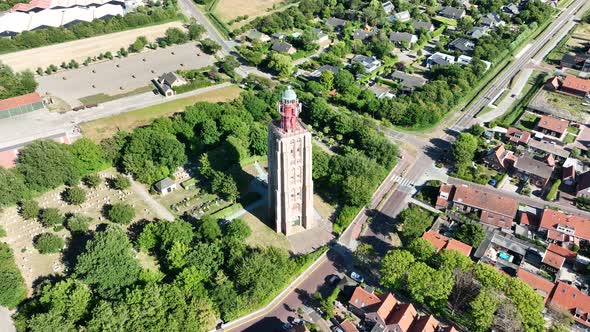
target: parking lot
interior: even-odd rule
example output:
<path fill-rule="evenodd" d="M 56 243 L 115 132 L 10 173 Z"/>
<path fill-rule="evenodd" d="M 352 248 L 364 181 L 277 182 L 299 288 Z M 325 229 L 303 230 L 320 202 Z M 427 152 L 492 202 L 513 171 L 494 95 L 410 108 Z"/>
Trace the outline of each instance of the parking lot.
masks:
<path fill-rule="evenodd" d="M 65 101 L 73 107 L 81 105 L 80 98 L 98 95 L 98 94 L 115 95 L 127 93 L 150 85 L 152 79 L 166 72 L 182 69 L 197 69 L 214 64 L 214 58 L 201 52 L 196 43 L 192 43 L 154 50 L 136 54 L 132 54 L 127 57 L 81 67 L 79 69 L 63 71 L 52 75 L 38 77 L 39 86 L 37 90 L 41 95 L 57 96 Z"/>

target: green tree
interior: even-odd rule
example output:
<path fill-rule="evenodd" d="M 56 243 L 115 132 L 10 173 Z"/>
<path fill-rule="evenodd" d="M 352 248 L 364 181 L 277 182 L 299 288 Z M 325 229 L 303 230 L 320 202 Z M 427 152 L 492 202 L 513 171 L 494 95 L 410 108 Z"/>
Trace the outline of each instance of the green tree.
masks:
<path fill-rule="evenodd" d="M 92 218 L 83 215 L 77 214 L 68 217 L 66 221 L 66 227 L 71 233 L 78 234 L 82 234 L 87 232 L 89 226 L 92 221 Z"/>
<path fill-rule="evenodd" d="M 473 331 L 480 332 L 490 331 L 488 330 L 492 324 L 495 312 L 499 303 L 498 295 L 491 290 L 484 288 L 470 304 L 471 309 L 469 315 L 471 323 L 470 327 Z"/>
<path fill-rule="evenodd" d="M 88 138 L 80 138 L 70 145 L 70 150 L 75 159 L 75 164 L 80 174 L 87 174 L 94 173 L 105 168 L 107 165 L 104 154 L 101 147 Z"/>
<path fill-rule="evenodd" d="M 46 227 L 49 227 L 62 224 L 64 220 L 64 217 L 57 208 L 44 208 L 39 215 L 39 219 L 42 224 Z"/>
<path fill-rule="evenodd" d="M 50 233 L 43 233 L 36 238 L 34 242 L 34 247 L 42 254 L 47 254 L 56 253 L 62 250 L 64 246 L 64 242 L 62 238 L 56 234 Z"/>
<path fill-rule="evenodd" d="M 354 84 L 355 80 L 354 76 L 348 70 L 342 69 L 337 72 L 334 78 L 334 86 L 338 91 L 342 93 L 346 93 L 350 88 Z"/>
<path fill-rule="evenodd" d="M 482 241 L 485 237 L 485 232 L 483 228 L 480 224 L 476 223 L 470 223 L 468 222 L 461 225 L 453 234 L 453 238 L 454 238 L 462 242 L 470 245 L 473 247 L 477 248 Z"/>
<path fill-rule="evenodd" d="M 263 156 L 267 155 L 268 137 L 268 131 L 262 124 L 258 123 L 254 123 L 251 128 L 249 136 L 250 148 L 250 152 L 252 155 Z"/>
<path fill-rule="evenodd" d="M 114 203 L 108 210 L 107 215 L 108 219 L 115 223 L 126 225 L 132 221 L 135 216 L 135 209 L 131 205 L 123 203 Z"/>
<path fill-rule="evenodd" d="M 112 185 L 114 189 L 119 190 L 125 190 L 131 187 L 131 180 L 127 177 L 121 174 L 117 174 L 112 180 Z"/>
<path fill-rule="evenodd" d="M 138 36 L 132 45 L 131 43 L 131 50 L 136 53 L 142 51 L 144 48 L 148 43 L 148 41 L 146 37 L 144 36 L 139 36 L 139 38 Z"/>
<path fill-rule="evenodd" d="M 238 218 L 228 223 L 224 228 L 224 239 L 229 238 L 240 242 L 246 240 L 252 233 L 250 228 L 242 219 Z"/>
<path fill-rule="evenodd" d="M 431 243 L 426 240 L 422 238 L 416 238 L 409 244 L 408 249 L 418 261 L 427 262 L 429 261 L 431 257 L 435 254 L 435 247 Z"/>
<path fill-rule="evenodd" d="M 195 19 L 195 21 L 191 21 L 191 22 L 188 27 L 188 35 L 190 40 L 200 40 L 202 35 L 206 32 L 206 30 L 202 25 L 198 24 Z"/>
<path fill-rule="evenodd" d="M 29 196 L 28 190 L 25 185 L 23 178 L 20 174 L 10 170 L 0 167 L 0 208 L 3 207 L 15 204 Z"/>
<path fill-rule="evenodd" d="M 165 33 L 165 38 L 169 45 L 170 44 L 182 44 L 186 43 L 189 39 L 189 36 L 179 28 L 173 28 L 168 28 Z"/>
<path fill-rule="evenodd" d="M 230 55 L 231 56 L 226 56 L 219 64 L 221 71 L 231 76 L 232 75 L 234 74 L 234 70 L 240 66 L 240 64 L 234 57 Z"/>
<path fill-rule="evenodd" d="M 131 285 L 138 279 L 141 268 L 138 262 L 134 257 L 131 245 L 123 229 L 114 225 L 108 225 L 105 231 L 97 232 L 94 238 L 87 243 L 84 252 L 79 255 L 74 270 L 75 275 L 81 280 L 90 285 L 102 296 L 107 298 L 111 298 L 120 294 L 122 289 Z"/>
<path fill-rule="evenodd" d="M 500 272 L 494 267 L 487 264 L 474 264 L 474 274 L 477 280 L 481 283 L 483 287 L 495 289 L 502 292 L 506 289 L 509 277 L 504 274 Z"/>
<path fill-rule="evenodd" d="M 333 88 L 334 84 L 334 74 L 331 70 L 326 70 L 321 73 L 319 80 L 320 84 L 327 90 L 331 90 Z"/>
<path fill-rule="evenodd" d="M 411 207 L 407 208 L 400 213 L 400 219 L 402 223 L 402 236 L 406 239 L 412 239 L 417 237 L 423 234 L 426 230 L 426 229 L 432 225 L 432 217 L 429 212 L 420 208 L 416 206 Z"/>
<path fill-rule="evenodd" d="M 459 252 L 455 250 L 446 250 L 446 249 L 439 252 L 436 258 L 437 263 L 439 267 L 452 271 L 458 268 L 464 271 L 469 271 L 473 264 L 470 258 Z"/>
<path fill-rule="evenodd" d="M 405 285 L 405 279 L 409 268 L 414 264 L 415 260 L 414 256 L 409 251 L 403 250 L 390 250 L 381 261 L 381 265 L 380 269 L 381 277 L 380 281 L 385 287 L 393 289 L 398 289 L 404 285 Z"/>
<path fill-rule="evenodd" d="M 80 205 L 86 201 L 86 194 L 85 190 L 80 187 L 76 186 L 74 187 L 68 187 L 63 194 L 64 199 L 68 204 L 75 205 Z"/>
<path fill-rule="evenodd" d="M 94 174 L 90 174 L 83 178 L 84 185 L 85 184 L 90 188 L 98 188 L 98 187 L 102 182 L 102 178 L 98 175 Z"/>
<path fill-rule="evenodd" d="M 478 143 L 476 138 L 472 135 L 468 133 L 461 133 L 453 144 L 452 149 L 452 153 L 455 160 L 457 164 L 468 164 L 472 162 L 474 158 Z"/>
<path fill-rule="evenodd" d="M 214 54 L 220 50 L 221 50 L 221 45 L 220 45 L 211 39 L 210 38 L 206 38 L 206 39 L 201 40 L 201 47 L 203 51 L 204 52 L 208 54 Z"/>
<path fill-rule="evenodd" d="M 34 219 L 35 218 L 39 217 L 40 209 L 38 202 L 35 200 L 27 200 L 19 203 L 20 211 L 21 216 L 26 220 Z"/>
<path fill-rule="evenodd" d="M 360 243 L 357 248 L 354 252 L 354 258 L 355 260 L 359 265 L 368 264 L 376 257 L 374 248 L 371 244 L 367 243 Z"/>
<path fill-rule="evenodd" d="M 12 251 L 8 244 L 4 242 L 0 242 L 0 305 L 4 306 L 10 309 L 14 309 L 19 303 L 25 299 L 27 295 L 27 291 L 24 280 L 15 262 L 15 259 Z"/>
<path fill-rule="evenodd" d="M 211 217 L 207 216 L 202 218 L 202 219 L 197 227 L 197 231 L 196 236 L 201 240 L 210 242 L 220 237 L 222 232 L 216 219 Z"/>
<path fill-rule="evenodd" d="M 454 282 L 452 274 L 449 270 L 444 269 L 440 270 L 436 270 L 421 262 L 417 262 L 411 266 L 407 271 L 407 288 L 413 300 L 419 303 L 425 303 L 435 308 L 441 309 L 445 307 L 449 296 L 453 288 Z"/>
<path fill-rule="evenodd" d="M 30 189 L 36 191 L 43 191 L 54 188 L 65 183 L 70 184 L 77 183 L 80 175 L 75 165 L 75 158 L 70 152 L 68 146 L 49 140 L 38 140 L 24 147 L 19 153 L 16 169 L 24 176 L 25 182 Z"/>
<path fill-rule="evenodd" d="M 45 285 L 40 291 L 38 301 L 44 312 L 50 312 L 64 317 L 66 321 L 76 324 L 87 314 L 92 300 L 92 295 L 91 291 L 87 285 L 79 281 L 70 278 L 66 280 L 60 281 L 52 285 Z"/>
<path fill-rule="evenodd" d="M 286 55 L 275 52 L 272 52 L 268 63 L 268 68 L 274 71 L 281 78 L 285 78 L 289 76 L 293 70 L 292 65 L 292 61 L 290 57 Z"/>

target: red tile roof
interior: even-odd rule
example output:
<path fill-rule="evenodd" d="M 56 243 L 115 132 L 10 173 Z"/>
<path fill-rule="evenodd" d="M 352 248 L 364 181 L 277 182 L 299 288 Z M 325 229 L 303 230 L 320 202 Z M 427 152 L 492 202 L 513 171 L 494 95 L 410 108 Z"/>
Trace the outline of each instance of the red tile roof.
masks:
<path fill-rule="evenodd" d="M 480 216 L 480 221 L 500 228 L 509 229 L 512 227 L 513 219 L 505 216 L 490 212 L 486 211 L 482 211 L 481 215 Z"/>
<path fill-rule="evenodd" d="M 539 228 L 558 231 L 557 230 L 558 225 L 562 225 L 566 227 L 571 228 L 575 230 L 573 236 L 590 241 L 590 220 L 586 219 L 576 216 L 572 215 L 568 215 L 560 211 L 553 210 L 549 209 L 545 209 L 543 212 Z"/>
<path fill-rule="evenodd" d="M 537 127 L 555 132 L 562 134 L 566 131 L 569 125 L 569 122 L 565 120 L 555 118 L 551 116 L 545 115 L 539 119 L 537 126 Z"/>
<path fill-rule="evenodd" d="M 516 128 L 512 127 L 511 127 L 507 130 L 507 134 L 506 134 L 511 142 L 527 144 L 531 137 L 531 133 L 527 131 L 520 130 Z"/>
<path fill-rule="evenodd" d="M 439 191 L 439 195 L 437 196 L 436 207 L 436 208 L 440 209 L 443 208 L 447 208 L 453 193 L 454 187 L 453 185 L 444 183 L 446 184 L 441 184 Z"/>
<path fill-rule="evenodd" d="M 349 302 L 349 303 L 357 308 L 362 309 L 369 306 L 374 305 L 381 303 L 381 300 L 376 294 L 368 292 L 360 286 L 355 288 L 355 290 Z"/>
<path fill-rule="evenodd" d="M 590 81 L 585 79 L 582 79 L 572 75 L 566 75 L 566 77 L 563 82 L 562 87 L 562 88 L 566 88 L 577 91 L 586 93 L 590 93 Z"/>
<path fill-rule="evenodd" d="M 543 297 L 545 304 L 550 297 L 553 289 L 554 289 L 555 285 L 554 283 L 542 277 L 527 271 L 521 268 L 519 268 L 517 272 L 517 277 L 527 284 Z"/>
<path fill-rule="evenodd" d="M 549 229 L 548 231 L 547 238 L 550 239 L 561 242 L 565 241 L 565 234 L 552 229 Z"/>
<path fill-rule="evenodd" d="M 547 250 L 544 255 L 542 262 L 543 263 L 559 270 L 563 265 L 565 261 L 565 257 L 561 256 L 558 254 Z"/>
<path fill-rule="evenodd" d="M 575 287 L 559 281 L 551 299 L 550 304 L 561 307 L 569 311 L 573 316 L 575 320 L 584 325 L 590 327 L 590 323 L 586 320 L 590 312 L 590 296 L 583 293 Z M 580 317 L 576 317 L 576 312 L 579 312 Z"/>
<path fill-rule="evenodd" d="M 413 332 L 435 332 L 437 329 L 439 322 L 435 319 L 433 315 L 429 315 L 420 318 L 416 320 L 412 326 L 410 331 Z"/>
<path fill-rule="evenodd" d="M 537 228 L 539 225 L 539 220 L 535 214 L 530 212 L 525 212 L 521 214 L 520 223 L 520 224 Z"/>
<path fill-rule="evenodd" d="M 514 154 L 512 151 L 506 150 L 505 146 L 502 144 L 497 147 L 496 146 L 495 152 L 494 154 L 496 158 L 498 163 L 504 168 L 507 168 L 514 165 L 518 159 Z"/>
<path fill-rule="evenodd" d="M 43 101 L 38 93 L 34 92 L 29 94 L 23 95 L 2 100 L 0 100 L 0 111 L 5 111 L 19 106 L 23 106 L 41 102 Z"/>
<path fill-rule="evenodd" d="M 359 331 L 354 324 L 349 320 L 345 320 L 340 323 L 340 324 L 342 328 L 345 332 L 359 332 Z"/>
<path fill-rule="evenodd" d="M 471 246 L 454 239 L 451 239 L 443 235 L 431 230 L 429 230 L 422 235 L 422 238 L 426 240 L 432 244 L 435 248 L 437 253 L 442 249 L 451 250 L 455 250 L 467 256 L 469 256 L 472 250 Z"/>
<path fill-rule="evenodd" d="M 518 203 L 516 200 L 493 193 L 484 192 L 484 191 L 464 185 L 456 186 L 455 194 L 453 198 L 453 202 L 477 208 L 485 211 L 489 211 L 494 213 L 499 214 L 513 218 L 516 214 L 518 207 Z"/>
<path fill-rule="evenodd" d="M 389 325 L 396 324 L 399 326 L 400 332 L 408 332 L 414 320 L 417 315 L 417 311 L 411 303 L 402 304 L 398 307 L 396 311 L 392 313 L 390 320 L 386 323 Z"/>
<path fill-rule="evenodd" d="M 548 246 L 547 250 L 555 253 L 566 258 L 566 259 L 573 260 L 577 257 L 577 253 L 564 247 L 558 245 L 553 243 L 552 243 Z"/>
<path fill-rule="evenodd" d="M 377 314 L 382 320 L 384 323 L 387 319 L 387 318 L 391 312 L 395 307 L 397 303 L 396 299 L 391 293 L 387 293 L 381 304 L 377 310 Z"/>

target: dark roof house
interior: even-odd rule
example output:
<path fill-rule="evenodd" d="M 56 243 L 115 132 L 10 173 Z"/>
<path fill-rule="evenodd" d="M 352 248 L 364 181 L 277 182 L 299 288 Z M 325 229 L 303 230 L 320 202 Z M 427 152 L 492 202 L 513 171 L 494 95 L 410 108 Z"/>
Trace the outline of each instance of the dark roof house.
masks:
<path fill-rule="evenodd" d="M 439 13 L 441 16 L 452 19 L 461 19 L 465 14 L 465 10 L 462 8 L 457 8 L 448 6 L 444 6 Z"/>
<path fill-rule="evenodd" d="M 272 46 L 272 50 L 277 52 L 282 53 L 292 54 L 296 52 L 297 51 L 291 44 L 284 42 L 276 41 L 278 42 L 274 42 Z"/>
<path fill-rule="evenodd" d="M 472 52 L 475 48 L 475 43 L 470 40 L 463 38 L 457 38 L 449 43 L 449 49 L 453 50 L 457 50 L 461 52 L 465 52 L 467 53 Z"/>

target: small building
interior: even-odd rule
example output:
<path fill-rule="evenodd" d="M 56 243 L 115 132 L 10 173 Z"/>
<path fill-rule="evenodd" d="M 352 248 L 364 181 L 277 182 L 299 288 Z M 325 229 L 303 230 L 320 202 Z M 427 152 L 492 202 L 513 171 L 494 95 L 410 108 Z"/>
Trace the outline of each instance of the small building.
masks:
<path fill-rule="evenodd" d="M 443 249 L 448 250 L 455 250 L 464 255 L 469 257 L 472 251 L 472 247 L 460 241 L 447 237 L 432 230 L 429 230 L 422 235 L 422 238 L 432 244 L 435 248 L 435 252 L 437 253 Z"/>
<path fill-rule="evenodd" d="M 550 305 L 563 309 L 570 313 L 575 321 L 582 329 L 586 329 L 590 328 L 590 296 L 584 293 L 575 287 L 566 283 L 559 281 L 554 291 L 550 301 Z"/>
<path fill-rule="evenodd" d="M 154 186 L 157 191 L 162 195 L 166 195 L 170 193 L 174 190 L 176 189 L 176 182 L 171 179 L 167 177 L 167 178 L 157 182 Z"/>
<path fill-rule="evenodd" d="M 569 126 L 569 122 L 565 120 L 556 118 L 548 115 L 543 115 L 539 120 L 536 126 L 535 131 L 542 133 L 544 135 L 543 137 L 554 139 L 561 141 L 566 136 L 567 130 Z"/>
<path fill-rule="evenodd" d="M 271 38 L 267 35 L 257 30 L 253 29 L 249 30 L 247 34 L 245 35 L 246 39 L 252 42 L 255 41 L 263 42 L 267 42 L 271 40 Z"/>
<path fill-rule="evenodd" d="M 5 99 L 0 101 L 0 119 L 7 118 L 26 113 L 42 109 L 44 108 L 44 104 L 41 97 L 38 93 L 35 92 L 23 95 Z"/>
<path fill-rule="evenodd" d="M 555 253 L 548 250 L 544 253 L 542 261 L 543 265 L 544 263 L 544 268 L 549 271 L 555 273 L 556 273 L 561 270 L 565 261 L 565 258 Z"/>
<path fill-rule="evenodd" d="M 545 187 L 545 186 L 549 181 L 551 179 L 554 167 L 549 165 L 546 161 L 542 161 L 534 159 L 531 157 L 526 155 L 519 158 L 514 165 L 514 175 L 518 178 L 524 181 L 527 181 L 541 188 Z"/>
<path fill-rule="evenodd" d="M 576 178 L 575 173 L 574 173 L 573 177 L 575 178 L 576 184 L 576 197 L 590 197 L 590 171 L 586 171 L 586 172 L 579 174 Z M 576 171 L 573 165 L 570 167 L 574 168 L 573 172 L 574 172 Z"/>
<path fill-rule="evenodd" d="M 545 304 L 549 299 L 555 286 L 553 282 L 542 277 L 538 275 L 523 269 L 522 267 L 519 267 L 516 277 L 521 280 L 527 284 L 537 292 L 543 299 Z"/>
<path fill-rule="evenodd" d="M 342 28 L 343 28 L 347 21 L 339 18 L 333 17 L 329 17 L 325 22 L 326 25 L 331 26 L 335 30 L 339 30 Z"/>
<path fill-rule="evenodd" d="M 382 5 L 384 12 L 388 15 L 389 15 L 395 11 L 395 7 L 390 0 L 386 2 L 382 3 Z"/>
<path fill-rule="evenodd" d="M 169 72 L 162 75 L 154 80 L 155 84 L 158 89 L 164 96 L 169 97 L 175 95 L 174 87 L 181 86 L 187 84 L 186 80 L 175 72 Z"/>
<path fill-rule="evenodd" d="M 391 16 L 390 17 L 390 21 L 393 22 L 399 21 L 400 22 L 407 22 L 411 20 L 411 16 L 409 11 L 406 10 L 406 11 L 399 12 L 394 14 Z"/>
<path fill-rule="evenodd" d="M 423 30 L 422 31 L 430 32 L 434 31 L 434 26 L 431 22 L 417 20 L 412 23 L 412 27 L 417 31 Z"/>
<path fill-rule="evenodd" d="M 272 46 L 272 50 L 276 52 L 289 54 L 289 55 L 293 54 L 297 52 L 297 49 L 295 48 L 290 44 L 285 42 L 277 41 L 275 42 L 274 42 Z"/>
<path fill-rule="evenodd" d="M 353 322 L 347 319 L 346 319 L 340 323 L 340 325 L 344 331 L 345 332 L 359 332 L 358 328 L 357 328 Z"/>
<path fill-rule="evenodd" d="M 493 28 L 504 25 L 505 23 L 497 13 L 489 13 L 481 18 L 479 21 L 479 24 L 486 27 Z"/>
<path fill-rule="evenodd" d="M 502 144 L 491 150 L 487 154 L 483 159 L 484 163 L 490 167 L 496 170 L 511 170 L 514 166 L 518 159 L 518 157 L 511 151 L 506 149 L 504 145 Z"/>
<path fill-rule="evenodd" d="M 514 143 L 518 145 L 527 145 L 531 138 L 531 133 L 527 131 L 522 130 L 512 127 L 511 127 L 507 129 L 506 138 L 512 143 Z"/>
<path fill-rule="evenodd" d="M 352 60 L 353 63 L 360 63 L 364 68 L 366 73 L 370 73 L 377 69 L 381 66 L 381 61 L 379 61 L 376 57 L 372 56 L 370 57 L 362 55 L 356 55 Z"/>
<path fill-rule="evenodd" d="M 402 85 L 402 89 L 406 92 L 410 92 L 417 88 L 424 86 L 426 84 L 427 80 L 421 76 L 417 76 L 413 75 L 397 70 L 392 73 L 391 78 Z"/>
<path fill-rule="evenodd" d="M 473 52 L 475 48 L 475 43 L 470 40 L 463 38 L 457 38 L 449 43 L 449 46 L 448 44 L 450 50 L 456 50 L 464 53 L 468 53 Z"/>
<path fill-rule="evenodd" d="M 427 59 L 426 67 L 430 69 L 432 66 L 437 65 L 444 66 L 455 63 L 455 57 L 452 55 L 447 54 L 439 52 L 437 52 L 433 54 Z"/>
<path fill-rule="evenodd" d="M 562 58 L 560 62 L 560 66 L 566 68 L 576 69 L 579 70 L 583 68 L 586 62 L 590 60 L 590 54 L 565 53 Z"/>
<path fill-rule="evenodd" d="M 446 18 L 458 20 L 463 18 L 465 15 L 465 11 L 463 8 L 459 8 L 448 6 L 444 6 L 439 13 L 439 15 Z"/>
<path fill-rule="evenodd" d="M 561 87 L 561 91 L 567 93 L 582 97 L 586 97 L 590 92 L 590 80 L 583 79 L 572 75 L 566 75 L 566 76 Z"/>
<path fill-rule="evenodd" d="M 322 31 L 321 29 L 316 29 L 312 30 L 317 34 L 317 37 L 316 42 L 321 45 L 324 45 L 330 41 L 330 36 Z"/>
<path fill-rule="evenodd" d="M 400 45 L 404 45 L 404 44 L 410 47 L 415 44 L 418 40 L 418 38 L 416 35 L 405 32 L 392 32 L 389 37 L 390 41 L 396 44 Z"/>
<path fill-rule="evenodd" d="M 350 299 L 348 303 L 349 305 L 349 309 L 359 316 L 364 317 L 365 313 L 370 312 L 380 305 L 382 301 L 373 291 L 369 291 L 362 287 L 356 287 L 353 294 Z"/>
<path fill-rule="evenodd" d="M 519 15 L 520 12 L 518 7 L 516 4 L 512 3 L 510 3 L 502 8 L 502 11 L 507 14 L 511 16 Z"/>
<path fill-rule="evenodd" d="M 590 220 L 574 215 L 569 215 L 563 212 L 550 209 L 545 209 L 541 217 L 538 231 L 546 234 L 547 241 L 562 245 L 575 244 L 579 245 L 580 241 L 590 241 Z"/>
<path fill-rule="evenodd" d="M 376 84 L 370 87 L 369 86 L 369 90 L 373 92 L 378 99 L 388 98 L 389 99 L 394 98 L 395 96 L 392 92 L 391 94 L 391 89 L 385 86 L 384 86 Z"/>
<path fill-rule="evenodd" d="M 559 77 L 558 76 L 554 76 L 546 81 L 544 85 L 544 88 L 547 90 L 552 91 L 556 91 L 560 90 L 562 83 Z"/>
<path fill-rule="evenodd" d="M 466 33 L 469 38 L 474 39 L 480 39 L 482 37 L 487 35 L 489 30 L 489 28 L 487 27 L 474 27 L 469 30 Z"/>
<path fill-rule="evenodd" d="M 365 43 L 369 42 L 371 37 L 375 35 L 375 32 L 371 30 L 371 31 L 363 29 L 358 29 L 353 32 L 353 39 L 355 40 L 359 40 Z"/>
<path fill-rule="evenodd" d="M 324 65 L 319 68 L 311 73 L 310 76 L 315 78 L 319 78 L 324 71 L 329 71 L 333 73 L 335 75 L 340 69 L 339 67 L 330 65 Z"/>
<path fill-rule="evenodd" d="M 557 145 L 555 141 L 551 141 L 543 139 L 538 140 L 536 139 L 531 139 L 529 142 L 528 147 L 534 151 L 541 153 L 550 154 L 557 158 L 561 160 L 565 160 L 569 155 L 571 153 L 562 146 L 558 144 Z"/>

